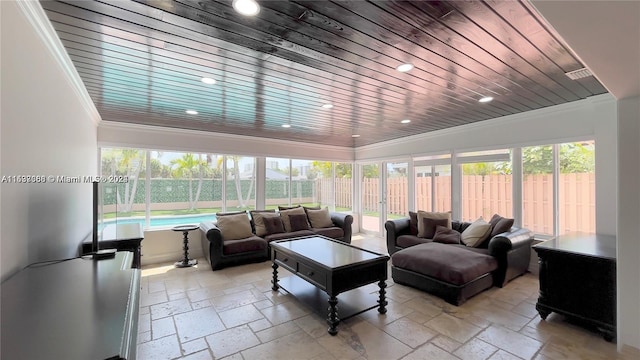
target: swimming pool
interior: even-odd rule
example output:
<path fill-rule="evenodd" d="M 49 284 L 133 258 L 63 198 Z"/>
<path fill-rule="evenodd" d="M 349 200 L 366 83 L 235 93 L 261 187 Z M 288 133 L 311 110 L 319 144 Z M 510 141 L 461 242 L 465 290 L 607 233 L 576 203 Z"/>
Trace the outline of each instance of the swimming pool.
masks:
<path fill-rule="evenodd" d="M 216 221 L 216 215 L 212 213 L 210 214 L 187 215 L 175 216 L 164 216 L 152 217 L 150 220 L 150 227 L 168 227 L 178 225 L 183 225 L 190 224 L 197 225 L 204 221 Z M 138 223 L 145 227 L 145 218 L 141 217 L 131 217 L 129 218 L 108 219 L 103 222 L 103 226 L 106 225 L 118 223 L 119 224 Z"/>

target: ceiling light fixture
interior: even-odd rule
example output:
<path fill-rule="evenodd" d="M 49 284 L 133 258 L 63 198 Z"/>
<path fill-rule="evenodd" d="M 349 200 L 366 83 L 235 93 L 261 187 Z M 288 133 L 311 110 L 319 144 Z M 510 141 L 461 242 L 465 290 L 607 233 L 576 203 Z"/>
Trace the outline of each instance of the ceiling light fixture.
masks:
<path fill-rule="evenodd" d="M 232 5 L 235 10 L 239 13 L 246 16 L 253 16 L 257 15 L 260 11 L 260 7 L 255 0 L 233 0 Z"/>
<path fill-rule="evenodd" d="M 413 65 L 409 63 L 404 63 L 406 64 L 399 65 L 396 69 L 397 71 L 402 72 L 407 72 L 413 69 L 414 66 Z"/>
<path fill-rule="evenodd" d="M 486 103 L 492 101 L 493 99 L 493 97 L 487 96 L 485 97 L 484 97 L 478 100 L 478 101 L 482 103 Z"/>
<path fill-rule="evenodd" d="M 202 76 L 201 81 L 206 84 L 210 84 L 211 85 L 216 83 L 216 80 L 212 78 L 207 77 L 203 77 Z"/>
<path fill-rule="evenodd" d="M 281 127 L 285 128 L 289 128 L 292 126 L 289 124 L 282 124 Z"/>
<path fill-rule="evenodd" d="M 405 120 L 401 120 L 402 125 L 403 124 L 407 124 L 411 122 L 411 120 L 407 119 L 403 119 Z"/>
<path fill-rule="evenodd" d="M 186 110 L 185 112 L 190 115 L 196 115 L 199 113 L 195 110 Z"/>
<path fill-rule="evenodd" d="M 354 134 L 350 136 L 353 138 L 357 138 L 361 136 L 358 134 Z"/>
<path fill-rule="evenodd" d="M 330 109 L 333 108 L 333 105 L 329 103 L 326 103 L 321 106 L 326 109 Z"/>

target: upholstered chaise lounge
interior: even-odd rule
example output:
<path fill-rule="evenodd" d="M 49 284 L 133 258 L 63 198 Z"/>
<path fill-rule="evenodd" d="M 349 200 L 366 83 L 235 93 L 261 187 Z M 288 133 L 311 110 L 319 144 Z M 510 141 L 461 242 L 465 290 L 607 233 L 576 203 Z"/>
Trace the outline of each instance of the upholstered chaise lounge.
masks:
<path fill-rule="evenodd" d="M 492 286 L 502 287 L 512 279 L 526 272 L 529 264 L 533 233 L 527 229 L 511 227 L 507 231 L 491 234 L 475 247 L 452 241 L 441 241 L 418 236 L 410 218 L 403 218 L 385 222 L 388 250 L 392 258 L 392 276 L 395 282 L 418 288 L 439 296 L 452 304 L 459 305 L 475 294 Z M 463 233 L 473 224 L 468 222 L 451 221 L 449 232 Z"/>

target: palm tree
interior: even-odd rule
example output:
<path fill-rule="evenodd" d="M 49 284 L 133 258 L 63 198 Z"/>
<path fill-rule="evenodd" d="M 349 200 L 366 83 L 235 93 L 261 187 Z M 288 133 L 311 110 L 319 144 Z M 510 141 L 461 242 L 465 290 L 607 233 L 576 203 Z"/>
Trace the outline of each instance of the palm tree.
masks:
<path fill-rule="evenodd" d="M 190 211 L 196 210 L 196 206 L 201 192 L 204 174 L 204 167 L 208 165 L 205 160 L 202 159 L 202 155 L 198 153 L 198 159 L 192 153 L 185 153 L 181 158 L 172 160 L 171 163 L 172 169 L 175 165 L 175 173 L 180 177 L 188 176 L 189 180 L 189 203 Z M 198 170 L 198 183 L 195 198 L 193 195 L 192 183 L 194 174 Z"/>

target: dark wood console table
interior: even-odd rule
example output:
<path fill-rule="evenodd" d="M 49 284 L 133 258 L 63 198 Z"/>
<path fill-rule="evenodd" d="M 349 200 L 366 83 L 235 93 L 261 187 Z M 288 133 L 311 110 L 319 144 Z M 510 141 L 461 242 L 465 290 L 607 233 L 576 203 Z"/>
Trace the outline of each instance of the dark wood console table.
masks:
<path fill-rule="evenodd" d="M 616 334 L 616 236 L 572 233 L 533 246 L 539 257 L 540 267 L 540 292 L 536 308 L 543 320 L 552 312 L 560 313 L 583 321 L 594 326 L 603 333 L 605 340 L 612 341 Z"/>
<path fill-rule="evenodd" d="M 141 268 L 141 243 L 144 238 L 144 233 L 142 227 L 139 223 L 127 223 L 125 224 L 111 224 L 104 227 L 99 243 L 99 249 L 116 249 L 119 251 L 130 251 L 134 254 L 132 265 L 133 268 Z M 82 249 L 81 254 L 89 254 L 92 250 L 92 245 L 91 241 L 86 241 L 82 243 Z"/>
<path fill-rule="evenodd" d="M 80 258 L 46 265 L 35 265 L 21 271 L 4 282 L 1 287 L 1 329 L 0 336 L 1 346 L 0 359 L 63 359 L 68 360 L 135 359 L 140 286 L 140 270 L 131 268 L 133 254 L 129 252 L 117 252 L 115 258 L 100 260 L 84 259 Z"/>

